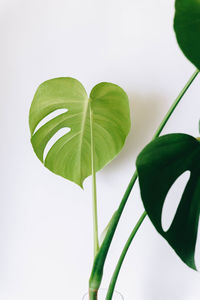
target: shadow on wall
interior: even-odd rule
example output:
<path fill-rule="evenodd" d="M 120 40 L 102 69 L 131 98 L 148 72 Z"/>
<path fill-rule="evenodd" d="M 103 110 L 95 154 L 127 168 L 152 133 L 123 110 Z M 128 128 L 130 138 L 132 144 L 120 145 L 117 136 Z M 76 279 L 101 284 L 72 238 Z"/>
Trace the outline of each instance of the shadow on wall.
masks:
<path fill-rule="evenodd" d="M 131 130 L 128 136 L 123 149 L 119 156 L 110 164 L 104 169 L 104 174 L 115 171 L 119 171 L 122 164 L 130 161 L 134 169 L 134 163 L 137 156 L 142 149 L 146 144 L 150 142 L 165 113 L 165 100 L 162 96 L 154 94 L 148 94 L 147 92 L 147 96 L 144 96 L 132 94 L 129 98 L 130 103 L 131 119 Z"/>

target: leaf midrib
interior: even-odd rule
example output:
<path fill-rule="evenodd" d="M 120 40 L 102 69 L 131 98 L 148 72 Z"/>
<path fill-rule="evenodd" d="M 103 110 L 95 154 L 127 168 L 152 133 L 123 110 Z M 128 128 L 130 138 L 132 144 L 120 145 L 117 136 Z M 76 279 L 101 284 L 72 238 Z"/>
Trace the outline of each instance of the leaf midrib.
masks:
<path fill-rule="evenodd" d="M 86 123 L 87 119 L 87 115 L 88 107 L 90 99 L 88 97 L 85 102 L 85 103 L 83 111 L 83 118 L 81 124 L 80 138 L 79 149 L 79 154 L 80 152 L 79 159 L 79 169 L 80 179 L 82 179 L 82 168 L 81 164 L 82 150 L 83 139 L 85 128 Z M 91 131 L 91 128 L 90 129 Z"/>

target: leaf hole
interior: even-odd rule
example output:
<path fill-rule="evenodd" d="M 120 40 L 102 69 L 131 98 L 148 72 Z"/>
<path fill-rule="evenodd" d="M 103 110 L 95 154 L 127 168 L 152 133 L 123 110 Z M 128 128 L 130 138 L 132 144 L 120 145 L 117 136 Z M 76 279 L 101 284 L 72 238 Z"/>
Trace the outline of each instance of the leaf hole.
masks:
<path fill-rule="evenodd" d="M 37 131 L 44 125 L 49 121 L 53 119 L 59 115 L 60 115 L 67 112 L 69 110 L 67 109 L 58 109 L 54 111 L 49 114 L 40 121 L 37 125 L 34 131 L 34 133 Z"/>
<path fill-rule="evenodd" d="M 71 128 L 65 127 L 66 128 L 62 128 L 56 132 L 53 136 L 48 142 L 44 150 L 43 157 L 43 161 L 45 161 L 47 155 L 50 150 L 55 143 L 63 136 L 71 131 Z"/>
<path fill-rule="evenodd" d="M 169 229 L 172 223 L 183 194 L 186 185 L 190 177 L 190 171 L 186 171 L 178 177 L 172 186 L 169 190 L 167 196 L 166 196 L 162 211 L 161 221 L 162 227 L 165 232 Z"/>

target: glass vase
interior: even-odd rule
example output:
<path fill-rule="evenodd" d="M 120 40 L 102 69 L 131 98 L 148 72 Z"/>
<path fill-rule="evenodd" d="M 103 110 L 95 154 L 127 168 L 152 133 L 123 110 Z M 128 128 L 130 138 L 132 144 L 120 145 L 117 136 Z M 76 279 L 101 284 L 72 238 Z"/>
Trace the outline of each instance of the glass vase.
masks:
<path fill-rule="evenodd" d="M 99 289 L 98 294 L 97 300 L 104 300 L 106 299 L 107 289 Z M 116 291 L 113 293 L 112 300 L 124 300 L 123 296 L 118 292 Z M 89 300 L 89 294 L 87 293 L 83 296 L 82 300 Z"/>

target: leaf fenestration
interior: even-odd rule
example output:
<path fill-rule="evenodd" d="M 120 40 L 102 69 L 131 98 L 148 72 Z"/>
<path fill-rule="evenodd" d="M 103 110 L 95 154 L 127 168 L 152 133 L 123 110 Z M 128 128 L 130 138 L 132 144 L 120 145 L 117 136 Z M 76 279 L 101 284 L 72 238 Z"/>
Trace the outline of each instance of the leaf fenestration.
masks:
<path fill-rule="evenodd" d="M 157 230 L 167 241 L 183 261 L 191 268 L 196 269 L 194 258 L 199 219 L 200 207 L 200 143 L 194 137 L 184 134 L 169 134 L 156 139 L 146 146 L 139 155 L 136 162 L 142 200 L 146 211 L 153 224 Z M 191 175 L 186 185 L 173 221 L 169 229 L 164 231 L 161 224 L 162 211 L 165 200 L 169 190 L 179 176 L 186 171 L 190 171 Z"/>
<path fill-rule="evenodd" d="M 91 145 L 90 108 L 92 112 L 95 168 L 95 172 L 99 170 L 114 158 L 121 150 L 130 129 L 130 115 L 128 98 L 125 92 L 118 86 L 114 84 L 105 82 L 97 85 L 93 88 L 89 97 L 81 83 L 77 80 L 69 77 L 57 78 L 46 81 L 40 85 L 36 92 L 30 109 L 29 120 L 31 135 L 31 140 L 35 153 L 48 169 L 57 174 L 76 183 L 81 187 L 85 178 L 91 175 Z M 45 148 L 50 139 L 62 128 L 70 128 L 71 130 L 56 141 L 47 154 L 46 158 L 43 158 Z M 46 116 L 59 109 L 66 109 L 67 111 L 48 121 L 35 132 L 37 126 Z"/>

